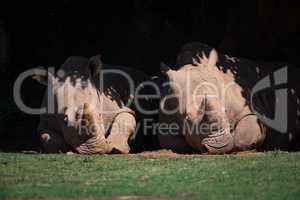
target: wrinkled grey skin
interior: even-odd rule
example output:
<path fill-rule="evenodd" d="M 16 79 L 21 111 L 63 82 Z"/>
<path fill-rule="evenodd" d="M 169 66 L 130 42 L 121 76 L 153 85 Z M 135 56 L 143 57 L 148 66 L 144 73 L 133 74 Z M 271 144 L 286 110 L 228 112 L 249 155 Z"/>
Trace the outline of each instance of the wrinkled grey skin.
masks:
<path fill-rule="evenodd" d="M 289 103 L 289 119 L 293 119 L 293 126 L 289 120 L 289 131 L 285 134 L 274 133 L 274 131 L 263 125 L 252 111 L 249 105 L 249 92 L 254 85 L 258 81 L 272 70 L 266 67 L 264 72 L 255 70 L 255 66 L 251 61 L 232 58 L 222 55 L 218 56 L 217 52 L 206 46 L 199 43 L 192 43 L 184 46 L 177 58 L 177 70 L 173 70 L 166 66 L 162 66 L 162 73 L 166 75 L 169 83 L 174 83 L 167 87 L 163 87 L 163 94 L 161 102 L 159 119 L 161 124 L 165 123 L 170 124 L 175 123 L 179 125 L 179 129 L 178 134 L 159 134 L 159 141 L 162 148 L 170 149 L 177 152 L 195 152 L 213 154 L 220 154 L 246 150 L 257 149 L 263 144 L 267 143 L 274 148 L 281 148 L 285 149 L 291 147 L 298 137 L 299 125 L 294 123 L 300 117 L 293 115 L 299 107 L 296 103 L 297 97 L 294 96 Z M 269 94 L 262 94 L 256 103 L 267 114 L 273 113 L 272 109 L 274 101 Z M 204 124 L 209 125 L 210 129 L 187 129 L 193 125 L 198 127 Z M 179 110 L 171 114 L 164 111 L 171 110 L 178 106 Z M 204 87 L 195 90 L 197 86 L 204 83 Z M 193 98 L 193 91 L 196 91 L 197 98 Z M 208 59 L 206 56 L 209 51 L 210 53 Z M 237 68 L 237 66 L 244 66 L 244 68 Z M 225 90 L 224 85 L 229 87 Z M 186 85 L 190 85 L 187 90 Z M 250 65 L 254 65 L 252 69 Z M 168 98 L 171 94 L 172 98 Z M 226 63 L 226 65 L 220 65 Z"/>
<path fill-rule="evenodd" d="M 133 97 L 129 92 L 129 86 L 127 80 L 117 75 L 107 74 L 105 73 L 102 88 L 100 84 L 100 73 L 105 69 L 120 69 L 124 72 L 128 73 L 134 80 L 135 86 L 146 79 L 146 75 L 140 72 L 124 67 L 119 67 L 103 66 L 99 56 L 94 56 L 89 60 L 85 58 L 72 56 L 67 59 L 55 76 L 51 74 L 33 77 L 42 83 L 47 83 L 48 87 L 52 88 L 55 105 L 55 114 L 41 114 L 40 123 L 38 129 L 43 146 L 47 152 L 54 153 L 73 151 L 82 154 L 129 153 L 130 149 L 129 144 L 130 137 L 134 134 L 136 127 L 135 112 L 130 108 L 125 106 L 127 102 L 131 101 Z M 47 93 L 42 104 L 47 106 Z M 83 123 L 85 128 L 82 128 Z"/>

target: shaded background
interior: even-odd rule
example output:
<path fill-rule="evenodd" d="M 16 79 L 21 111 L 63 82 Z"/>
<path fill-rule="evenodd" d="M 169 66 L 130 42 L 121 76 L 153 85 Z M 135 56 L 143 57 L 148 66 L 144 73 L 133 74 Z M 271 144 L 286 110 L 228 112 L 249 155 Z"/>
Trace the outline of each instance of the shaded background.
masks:
<path fill-rule="evenodd" d="M 300 1 L 272 0 L 226 1 L 213 0 L 181 1 L 128 0 L 120 1 L 115 0 L 105 1 L 85 1 L 65 0 L 44 2 L 43 1 L 29 2 L 12 1 L 8 4 L 0 3 L 0 88 L 1 92 L 0 107 L 0 151 L 39 150 L 40 146 L 37 136 L 34 132 L 38 121 L 38 116 L 30 116 L 22 113 L 16 108 L 12 98 L 13 82 L 19 74 L 27 69 L 39 66 L 59 66 L 68 56 L 77 55 L 90 57 L 101 52 L 104 63 L 111 64 L 120 64 L 140 69 L 151 75 L 159 74 L 159 63 L 163 61 L 171 65 L 175 64 L 176 55 L 182 45 L 188 42 L 199 41 L 210 45 L 221 51 L 236 56 L 259 60 L 275 62 L 279 61 L 299 65 L 300 31 Z M 28 105 L 39 106 L 45 88 L 28 79 L 24 85 L 22 95 L 24 100 Z"/>

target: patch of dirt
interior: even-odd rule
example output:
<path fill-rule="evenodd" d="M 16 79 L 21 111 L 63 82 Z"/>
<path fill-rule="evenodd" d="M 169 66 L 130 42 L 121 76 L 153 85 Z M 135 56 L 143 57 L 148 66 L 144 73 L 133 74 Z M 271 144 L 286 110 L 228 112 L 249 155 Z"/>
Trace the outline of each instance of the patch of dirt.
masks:
<path fill-rule="evenodd" d="M 180 157 L 207 157 L 224 156 L 222 155 L 217 155 L 199 154 L 180 154 L 173 152 L 170 150 L 158 150 L 156 151 L 146 151 L 138 154 L 137 155 L 141 155 L 147 157 L 169 157 L 173 158 Z M 243 157 L 248 157 L 262 155 L 266 154 L 264 152 L 250 151 L 242 151 L 244 152 L 239 152 L 231 154 L 231 155 L 235 155 Z M 132 155 L 136 155 L 136 154 L 130 154 Z M 230 155 L 229 153 L 228 155 Z"/>
<path fill-rule="evenodd" d="M 137 154 L 140 155 L 148 157 L 175 157 L 190 156 L 190 154 L 180 154 L 173 152 L 170 150 L 158 150 L 154 151 L 147 151 Z"/>
<path fill-rule="evenodd" d="M 265 155 L 265 153 L 264 152 L 250 151 L 241 151 L 243 152 L 234 153 L 237 155 L 243 157 L 260 156 Z"/>
<path fill-rule="evenodd" d="M 157 150 L 155 151 L 146 151 L 138 154 L 136 155 L 141 155 L 147 157 L 169 157 L 173 158 L 180 157 L 203 157 L 214 156 L 218 156 L 216 155 L 200 154 L 194 153 L 190 154 L 186 154 L 176 153 L 170 150 Z"/>

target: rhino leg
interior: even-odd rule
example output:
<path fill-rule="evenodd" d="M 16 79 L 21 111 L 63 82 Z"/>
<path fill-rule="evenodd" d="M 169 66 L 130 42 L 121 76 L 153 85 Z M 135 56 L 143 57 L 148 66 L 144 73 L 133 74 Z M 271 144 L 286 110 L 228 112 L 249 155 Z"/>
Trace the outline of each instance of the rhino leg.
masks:
<path fill-rule="evenodd" d="M 40 139 L 43 146 L 45 150 L 49 153 L 64 153 L 70 151 L 71 151 L 71 147 L 66 143 L 63 137 L 57 133 L 50 131 L 43 131 L 42 133 L 41 131 Z"/>
<path fill-rule="evenodd" d="M 109 136 L 107 138 L 108 143 L 112 146 L 113 150 L 112 149 L 112 153 L 121 153 L 125 154 L 129 153 L 130 149 L 128 142 L 130 137 L 133 135 L 136 128 L 136 121 L 134 116 L 130 113 L 124 112 L 125 113 L 120 113 L 115 119 L 111 127 Z"/>
<path fill-rule="evenodd" d="M 250 115 L 246 117 L 239 121 L 234 131 L 234 151 L 238 151 L 249 150 L 257 148 L 261 145 L 265 138 L 265 134 L 263 132 L 261 127 L 258 122 L 257 116 L 253 115 Z"/>
<path fill-rule="evenodd" d="M 92 108 L 89 104 L 84 104 L 83 116 L 82 120 L 86 122 L 86 129 L 83 129 L 81 133 L 79 138 L 81 142 L 74 147 L 78 153 L 83 154 L 107 154 L 111 152 L 112 148 L 105 137 L 105 130 L 100 126 L 98 126 L 99 119 L 98 118 L 98 113 L 94 112 Z"/>

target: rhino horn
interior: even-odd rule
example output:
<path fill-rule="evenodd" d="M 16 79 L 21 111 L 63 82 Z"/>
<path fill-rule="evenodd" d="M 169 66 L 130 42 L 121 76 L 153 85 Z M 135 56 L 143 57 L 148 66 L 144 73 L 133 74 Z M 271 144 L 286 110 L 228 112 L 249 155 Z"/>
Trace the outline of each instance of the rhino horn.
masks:
<path fill-rule="evenodd" d="M 216 64 L 218 61 L 218 54 L 216 50 L 214 49 L 212 49 L 209 55 L 207 66 L 209 67 L 213 67 L 217 65 Z"/>
<path fill-rule="evenodd" d="M 83 110 L 82 120 L 86 122 L 90 125 L 94 124 L 96 120 L 93 114 L 91 107 L 88 103 L 84 103 Z"/>

